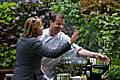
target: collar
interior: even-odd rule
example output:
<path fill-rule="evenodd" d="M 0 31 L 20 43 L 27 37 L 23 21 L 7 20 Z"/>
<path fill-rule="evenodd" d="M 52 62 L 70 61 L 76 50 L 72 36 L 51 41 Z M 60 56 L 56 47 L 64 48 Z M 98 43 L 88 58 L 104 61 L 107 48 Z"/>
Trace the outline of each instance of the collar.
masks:
<path fill-rule="evenodd" d="M 62 32 L 61 31 L 57 34 L 55 36 L 51 36 L 50 34 L 50 29 L 48 28 L 44 30 L 45 36 L 50 36 L 50 37 L 59 38 L 59 36 L 60 36 Z"/>

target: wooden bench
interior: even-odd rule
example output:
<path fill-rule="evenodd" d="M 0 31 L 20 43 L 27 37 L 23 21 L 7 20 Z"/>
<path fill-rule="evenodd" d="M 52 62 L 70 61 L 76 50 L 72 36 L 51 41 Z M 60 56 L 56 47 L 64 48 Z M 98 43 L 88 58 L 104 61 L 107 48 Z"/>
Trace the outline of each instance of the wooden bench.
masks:
<path fill-rule="evenodd" d="M 0 69 L 0 80 L 11 80 L 11 78 L 13 75 L 14 69 L 13 68 L 10 68 L 6 69 Z"/>

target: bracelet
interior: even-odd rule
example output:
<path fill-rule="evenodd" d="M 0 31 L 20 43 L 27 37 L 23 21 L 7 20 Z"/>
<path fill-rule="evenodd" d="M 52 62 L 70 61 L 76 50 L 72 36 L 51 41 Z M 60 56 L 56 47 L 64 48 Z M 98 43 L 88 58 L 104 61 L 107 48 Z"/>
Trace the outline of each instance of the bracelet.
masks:
<path fill-rule="evenodd" d="M 93 54 L 92 58 L 96 58 L 97 57 Z"/>
<path fill-rule="evenodd" d="M 77 55 L 81 55 L 79 53 L 79 51 L 83 49 L 82 47 L 79 47 L 79 49 L 77 49 Z"/>
<path fill-rule="evenodd" d="M 82 47 L 78 47 L 80 48 L 76 51 L 79 51 L 83 49 Z"/>

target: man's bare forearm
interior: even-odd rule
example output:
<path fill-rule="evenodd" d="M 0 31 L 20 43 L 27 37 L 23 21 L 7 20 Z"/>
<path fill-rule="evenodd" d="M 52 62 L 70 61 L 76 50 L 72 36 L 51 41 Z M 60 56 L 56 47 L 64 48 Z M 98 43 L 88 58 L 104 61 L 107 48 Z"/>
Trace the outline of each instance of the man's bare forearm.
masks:
<path fill-rule="evenodd" d="M 82 48 L 82 49 L 78 51 L 78 55 L 86 57 L 94 57 L 95 54 L 99 54 L 96 52 L 92 52 Z"/>

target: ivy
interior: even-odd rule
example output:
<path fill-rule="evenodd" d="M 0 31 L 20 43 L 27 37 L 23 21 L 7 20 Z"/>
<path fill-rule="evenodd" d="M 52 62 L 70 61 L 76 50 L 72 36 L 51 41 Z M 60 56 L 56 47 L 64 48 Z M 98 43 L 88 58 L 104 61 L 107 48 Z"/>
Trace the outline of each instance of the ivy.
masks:
<path fill-rule="evenodd" d="M 70 0 L 66 0 L 64 3 L 63 0 L 61 1 L 52 2 L 53 6 L 51 8 L 54 12 L 58 12 L 64 14 L 65 18 L 65 22 L 67 27 L 73 26 L 77 26 L 77 28 L 80 32 L 80 37 L 77 43 L 78 45 L 82 46 L 82 47 L 92 51 L 102 52 L 100 53 L 105 52 L 111 59 L 111 64 L 114 64 L 119 65 L 120 61 L 119 59 L 120 59 L 120 39 L 120 19 L 119 15 L 120 11 L 120 5 L 117 3 L 113 3 L 115 2 L 111 0 L 107 2 L 107 0 L 105 2 L 103 1 L 100 3 L 98 2 L 94 4 L 95 1 L 98 1 L 96 0 L 92 1 L 93 0 L 87 0 L 85 1 L 89 4 L 87 5 L 83 0 L 84 5 L 81 3 L 82 1 L 75 3 L 74 3 Z"/>

